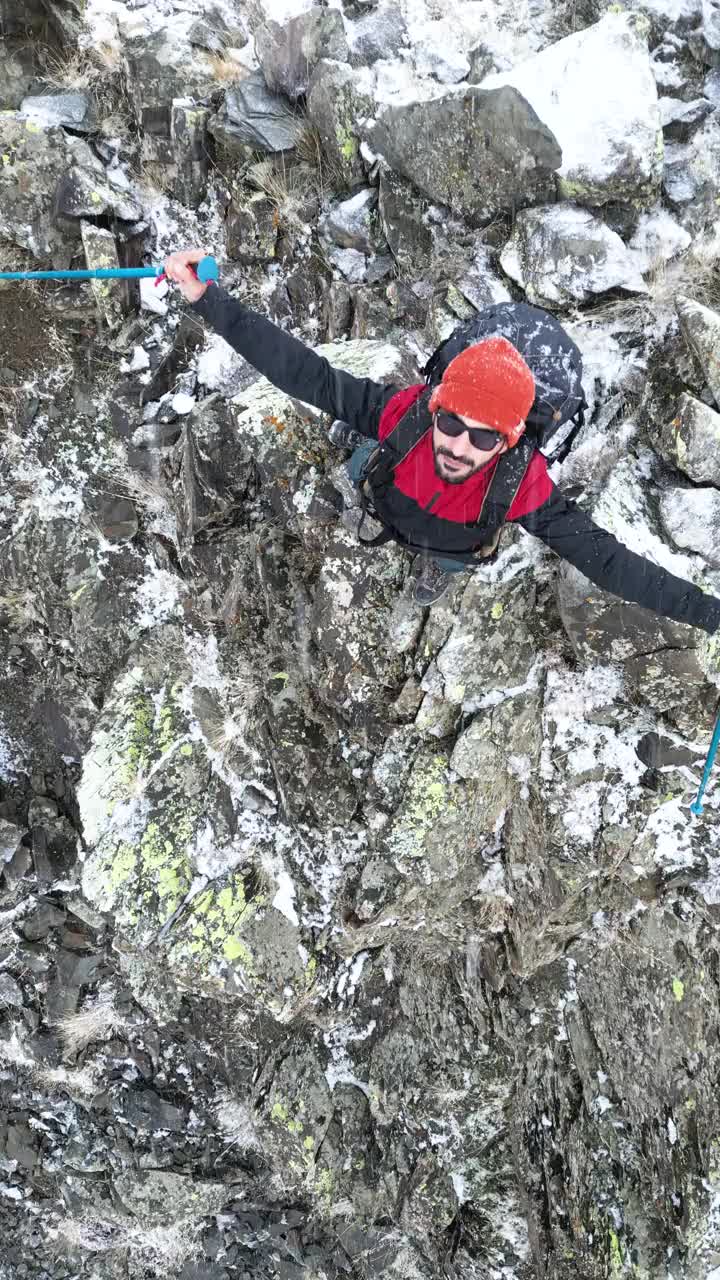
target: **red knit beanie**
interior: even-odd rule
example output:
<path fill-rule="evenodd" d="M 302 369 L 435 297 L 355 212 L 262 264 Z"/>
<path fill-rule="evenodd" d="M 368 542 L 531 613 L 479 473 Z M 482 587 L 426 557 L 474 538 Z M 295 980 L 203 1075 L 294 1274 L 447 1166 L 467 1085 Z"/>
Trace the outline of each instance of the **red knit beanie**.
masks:
<path fill-rule="evenodd" d="M 508 446 L 513 448 L 522 434 L 525 420 L 535 399 L 535 381 L 530 368 L 515 347 L 505 337 L 492 337 L 472 345 L 464 350 L 450 362 L 439 385 L 435 389 L 428 404 L 431 414 L 441 409 L 459 416 L 472 418 L 497 430 L 508 438 Z"/>

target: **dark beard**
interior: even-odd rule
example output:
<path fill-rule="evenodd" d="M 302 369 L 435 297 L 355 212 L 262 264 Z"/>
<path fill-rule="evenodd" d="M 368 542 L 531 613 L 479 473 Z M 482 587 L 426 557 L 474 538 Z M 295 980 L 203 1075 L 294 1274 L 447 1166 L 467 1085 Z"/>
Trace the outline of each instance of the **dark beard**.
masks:
<path fill-rule="evenodd" d="M 441 474 L 438 465 L 438 461 L 439 457 L 454 457 L 448 451 L 433 447 L 433 454 L 436 473 L 443 482 L 452 485 L 457 485 L 465 483 L 479 469 L 479 465 L 475 465 L 468 459 L 454 459 L 462 462 L 471 469 L 463 476 L 449 477 Z"/>

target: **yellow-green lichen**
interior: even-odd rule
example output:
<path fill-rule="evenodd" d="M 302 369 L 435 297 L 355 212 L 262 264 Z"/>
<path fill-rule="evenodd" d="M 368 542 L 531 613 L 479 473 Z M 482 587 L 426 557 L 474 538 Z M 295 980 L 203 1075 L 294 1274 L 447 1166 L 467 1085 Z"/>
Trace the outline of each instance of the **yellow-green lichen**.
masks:
<path fill-rule="evenodd" d="M 678 1003 L 682 1002 L 684 995 L 684 984 L 681 979 L 674 977 L 672 983 L 672 987 L 674 998 Z"/>
<path fill-rule="evenodd" d="M 442 813 L 454 810 L 455 805 L 447 778 L 448 758 L 443 754 L 417 761 L 409 782 L 409 793 L 389 838 L 389 845 L 396 856 L 421 857 L 425 852 L 425 841 Z"/>
<path fill-rule="evenodd" d="M 179 960 L 186 954 L 203 963 L 209 963 L 214 960 L 224 960 L 242 969 L 246 976 L 254 976 L 253 954 L 240 936 L 243 927 L 268 900 L 261 894 L 248 903 L 242 874 L 238 872 L 221 889 L 209 888 L 194 901 L 191 914 L 187 923 L 179 929 L 173 944 L 173 955 Z"/>
<path fill-rule="evenodd" d="M 610 1229 L 609 1234 L 609 1256 L 611 1271 L 611 1275 L 614 1277 L 621 1275 L 623 1270 L 623 1256 L 618 1237 L 614 1230 Z"/>

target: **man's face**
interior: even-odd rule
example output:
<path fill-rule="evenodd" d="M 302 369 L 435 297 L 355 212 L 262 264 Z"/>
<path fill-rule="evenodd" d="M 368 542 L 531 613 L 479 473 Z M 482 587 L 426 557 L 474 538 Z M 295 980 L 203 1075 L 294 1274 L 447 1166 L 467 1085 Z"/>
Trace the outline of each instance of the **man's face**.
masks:
<path fill-rule="evenodd" d="M 467 430 L 458 435 L 445 434 L 441 429 L 439 423 L 442 419 L 442 414 L 433 416 L 433 449 L 436 473 L 444 481 L 451 484 L 460 484 L 468 479 L 493 458 L 507 450 L 507 441 L 501 438 L 491 449 L 477 447 L 472 443 Z M 498 435 L 493 428 L 482 422 L 468 417 L 451 415 L 455 423 L 462 423 L 467 428 L 488 431 Z"/>

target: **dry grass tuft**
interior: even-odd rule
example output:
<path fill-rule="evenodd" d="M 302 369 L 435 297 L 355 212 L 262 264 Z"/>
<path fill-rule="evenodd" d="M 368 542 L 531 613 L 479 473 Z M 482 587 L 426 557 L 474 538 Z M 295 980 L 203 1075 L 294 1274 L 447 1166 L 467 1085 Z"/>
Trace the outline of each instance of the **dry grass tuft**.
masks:
<path fill-rule="evenodd" d="M 102 43 L 89 48 L 61 51 L 47 47 L 43 51 L 44 72 L 51 87 L 64 90 L 85 91 L 98 88 L 111 76 L 118 74 L 122 67 L 122 52 L 110 45 Z"/>
<path fill-rule="evenodd" d="M 219 85 L 226 87 L 241 82 L 247 78 L 249 73 L 247 67 L 238 61 L 230 54 L 208 53 L 205 56 L 207 64 L 214 81 Z"/>
<path fill-rule="evenodd" d="M 335 192 L 342 191 L 345 187 L 345 180 L 341 166 L 336 158 L 328 154 L 317 128 L 307 120 L 296 148 L 297 157 L 313 169 L 317 176 L 318 193 L 323 197 Z"/>
<path fill-rule="evenodd" d="M 241 1151 L 260 1150 L 261 1144 L 251 1110 L 247 1105 L 228 1091 L 220 1095 L 216 1103 L 215 1110 L 218 1126 L 228 1141 L 228 1148 L 236 1147 Z"/>
<path fill-rule="evenodd" d="M 90 1003 L 82 1010 L 64 1019 L 59 1026 L 67 1054 L 73 1057 L 89 1045 L 106 1039 L 114 1032 L 124 1025 L 123 1020 L 115 1007 L 111 992 L 101 992 L 95 1000 Z"/>
<path fill-rule="evenodd" d="M 81 1219 L 69 1218 L 60 1222 L 53 1233 L 59 1246 L 91 1254 L 102 1254 L 118 1251 L 129 1254 L 133 1261 L 142 1265 L 143 1274 L 165 1276 L 178 1274 L 184 1264 L 197 1256 L 199 1248 L 198 1239 L 200 1224 L 182 1221 L 165 1226 L 144 1227 L 133 1220 L 110 1211 L 103 1217 L 98 1216 Z"/>

